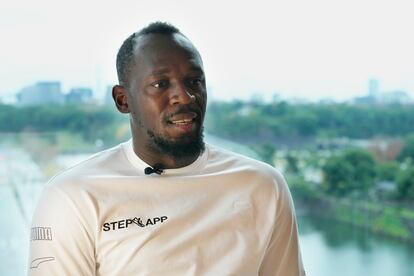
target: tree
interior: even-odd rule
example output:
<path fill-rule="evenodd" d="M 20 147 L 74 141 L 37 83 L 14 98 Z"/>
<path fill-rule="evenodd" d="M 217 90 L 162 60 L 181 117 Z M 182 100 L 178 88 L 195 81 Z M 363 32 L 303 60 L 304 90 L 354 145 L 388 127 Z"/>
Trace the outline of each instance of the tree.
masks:
<path fill-rule="evenodd" d="M 252 147 L 255 152 L 261 157 L 263 161 L 273 166 L 274 166 L 274 157 L 276 150 L 275 146 L 273 144 L 269 143 L 266 143 L 258 145 L 253 145 Z"/>
<path fill-rule="evenodd" d="M 332 194 L 340 196 L 342 195 L 346 195 L 352 192 L 357 192 L 361 194 L 366 192 L 374 185 L 375 169 L 375 162 L 373 158 L 367 150 L 359 149 L 349 149 L 327 159 L 325 164 L 322 169 L 324 174 L 323 186 L 326 192 Z"/>
<path fill-rule="evenodd" d="M 400 172 L 397 177 L 397 186 L 398 196 L 402 199 L 409 199 L 413 200 L 414 198 L 414 166 L 410 166 L 404 170 L 400 171 Z"/>
<path fill-rule="evenodd" d="M 394 161 L 386 161 L 388 162 L 383 162 L 378 164 L 377 168 L 377 179 L 381 181 L 395 181 L 399 172 L 400 168 L 400 166 L 398 162 Z"/>
<path fill-rule="evenodd" d="M 286 167 L 287 172 L 294 174 L 298 174 L 299 172 L 299 162 L 298 158 L 290 153 L 286 156 L 287 165 L 287 169 Z"/>
<path fill-rule="evenodd" d="M 408 159 L 412 161 L 414 161 L 414 134 L 411 134 L 405 139 L 403 148 L 400 154 L 398 159 L 402 161 Z"/>

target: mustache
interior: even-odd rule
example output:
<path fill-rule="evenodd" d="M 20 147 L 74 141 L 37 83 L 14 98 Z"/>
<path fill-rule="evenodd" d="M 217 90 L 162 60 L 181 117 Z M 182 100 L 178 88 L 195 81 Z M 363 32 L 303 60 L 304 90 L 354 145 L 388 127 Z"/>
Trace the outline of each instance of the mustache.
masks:
<path fill-rule="evenodd" d="M 201 118 L 201 114 L 202 112 L 200 108 L 195 105 L 187 105 L 183 106 L 178 106 L 174 111 L 170 112 L 164 117 L 166 121 L 170 120 L 173 116 L 184 113 L 193 113 L 197 114 L 197 119 L 199 119 Z"/>

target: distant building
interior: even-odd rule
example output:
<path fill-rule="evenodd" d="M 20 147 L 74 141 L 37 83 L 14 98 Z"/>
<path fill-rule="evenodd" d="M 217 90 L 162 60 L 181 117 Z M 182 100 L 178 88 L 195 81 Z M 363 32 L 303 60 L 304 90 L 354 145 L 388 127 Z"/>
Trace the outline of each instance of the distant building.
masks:
<path fill-rule="evenodd" d="M 405 91 L 397 90 L 395 91 L 385 92 L 381 94 L 381 96 L 379 100 L 380 102 L 385 104 L 398 103 L 404 104 L 405 103 L 410 103 L 411 101 L 410 97 L 409 96 Z"/>
<path fill-rule="evenodd" d="M 56 104 L 62 104 L 65 102 L 65 98 L 61 90 L 61 82 L 39 82 L 34 85 L 26 87 L 20 90 L 17 94 L 17 104 L 23 106 L 35 105 Z"/>
<path fill-rule="evenodd" d="M 333 99 L 329 98 L 322 98 L 324 99 L 320 99 L 317 103 L 321 105 L 331 105 L 336 103 Z"/>
<path fill-rule="evenodd" d="M 375 79 L 370 79 L 368 83 L 368 93 L 364 96 L 353 98 L 353 102 L 357 104 L 391 104 L 396 103 L 403 104 L 412 103 L 412 99 L 409 96 L 405 91 L 398 90 L 385 92 L 381 91 L 380 88 L 379 81 Z"/>
<path fill-rule="evenodd" d="M 380 82 L 376 79 L 370 79 L 368 85 L 368 95 L 373 98 L 379 97 L 378 96 L 380 92 L 379 83 Z"/>
<path fill-rule="evenodd" d="M 112 86 L 108 85 L 110 86 L 107 86 L 106 90 L 105 97 L 104 101 L 106 105 L 110 105 L 110 106 L 114 105 L 114 102 L 112 96 Z"/>
<path fill-rule="evenodd" d="M 357 104 L 373 104 L 377 102 L 377 99 L 374 97 L 370 95 L 365 95 L 367 96 L 355 97 L 353 100 L 354 103 Z"/>
<path fill-rule="evenodd" d="M 89 88 L 72 88 L 69 93 L 65 95 L 66 103 L 90 103 L 92 100 L 93 91 Z"/>
<path fill-rule="evenodd" d="M 378 98 L 380 97 L 380 90 L 379 81 L 376 79 L 370 79 L 368 82 L 368 91 L 366 95 L 354 98 L 353 102 L 357 104 L 374 104 L 378 102 Z"/>

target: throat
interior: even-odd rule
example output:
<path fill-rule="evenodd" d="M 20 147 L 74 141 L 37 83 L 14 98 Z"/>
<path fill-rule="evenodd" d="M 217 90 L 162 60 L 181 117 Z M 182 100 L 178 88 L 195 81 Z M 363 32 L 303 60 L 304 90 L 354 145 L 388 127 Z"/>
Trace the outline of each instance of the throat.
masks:
<path fill-rule="evenodd" d="M 164 159 L 162 163 L 158 162 L 158 165 L 162 167 L 164 169 L 176 169 L 188 166 L 195 162 L 199 156 L 194 156 L 196 157 L 190 157 L 182 158 L 176 159 L 178 158 L 170 158 L 172 157 L 162 158 Z"/>
<path fill-rule="evenodd" d="M 135 152 L 143 161 L 152 166 L 155 167 L 163 169 L 176 169 L 188 166 L 189 165 L 196 161 L 197 159 L 201 154 L 202 153 L 192 156 L 172 156 L 160 153 L 161 152 L 154 152 L 154 151 L 142 154 L 135 151 Z"/>

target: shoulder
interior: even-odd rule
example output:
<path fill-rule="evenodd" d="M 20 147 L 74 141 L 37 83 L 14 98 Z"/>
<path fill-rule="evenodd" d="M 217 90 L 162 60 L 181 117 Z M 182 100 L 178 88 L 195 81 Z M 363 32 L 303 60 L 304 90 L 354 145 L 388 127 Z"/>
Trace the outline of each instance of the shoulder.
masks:
<path fill-rule="evenodd" d="M 59 215 L 67 216 L 71 213 L 75 217 L 83 217 L 91 208 L 88 204 L 91 192 L 95 191 L 93 187 L 97 180 L 107 176 L 118 174 L 121 168 L 125 168 L 125 158 L 123 150 L 123 144 L 111 148 L 100 152 L 93 155 L 87 159 L 58 173 L 49 180 L 43 188 L 37 204 L 34 221 L 38 221 L 44 219 L 48 220 L 54 217 L 59 217 Z"/>
<path fill-rule="evenodd" d="M 277 189 L 286 189 L 287 187 L 285 179 L 281 172 L 274 167 L 261 161 L 239 154 L 235 153 L 219 147 L 209 144 L 207 146 L 209 158 L 209 166 L 214 170 L 221 171 L 238 172 L 253 176 L 264 181 L 265 182 L 270 183 Z"/>
<path fill-rule="evenodd" d="M 58 189 L 56 190 L 68 191 L 75 187 L 77 191 L 80 186 L 99 178 L 122 174 L 124 169 L 125 170 L 129 168 L 127 159 L 126 159 L 124 150 L 125 142 L 109 149 L 94 154 L 87 159 L 60 172 L 51 178 L 46 185 L 45 191 L 49 189 L 53 190 Z"/>
<path fill-rule="evenodd" d="M 272 177 L 282 177 L 282 174 L 275 168 L 263 162 L 240 154 L 221 148 L 217 146 L 208 144 L 207 146 L 209 158 L 209 163 L 217 163 L 225 167 L 241 167 L 247 169 L 253 169 L 257 171 L 262 174 Z"/>

